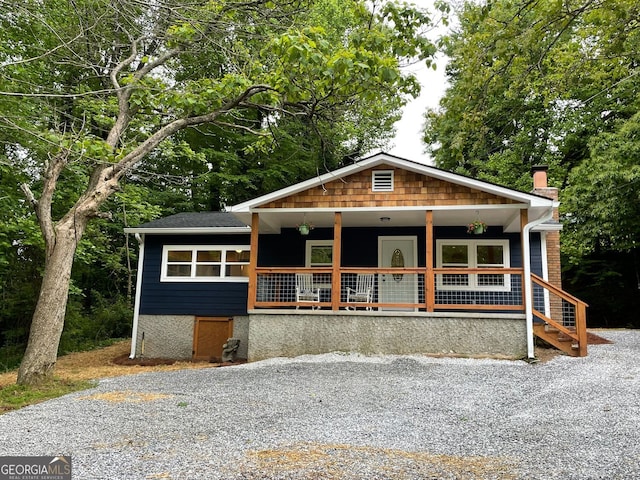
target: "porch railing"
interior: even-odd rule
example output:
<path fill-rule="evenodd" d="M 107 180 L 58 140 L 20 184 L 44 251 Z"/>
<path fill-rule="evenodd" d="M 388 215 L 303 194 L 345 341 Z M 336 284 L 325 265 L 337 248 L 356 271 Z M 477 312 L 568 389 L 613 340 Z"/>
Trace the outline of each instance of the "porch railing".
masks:
<path fill-rule="evenodd" d="M 428 271 L 424 268 L 341 268 L 335 276 L 333 268 L 301 268 L 258 267 L 256 271 L 255 297 L 249 299 L 249 309 L 276 308 L 317 308 L 335 310 L 348 308 L 384 310 L 433 311 L 460 310 L 467 311 L 478 310 L 502 312 L 507 311 L 520 312 L 524 311 L 522 278 L 524 270 L 517 268 L 480 268 L 474 269 L 452 268 L 439 268 Z M 373 274 L 374 280 L 370 294 L 366 301 L 348 301 L 347 291 L 357 291 L 358 275 Z M 313 279 L 314 296 L 301 301 L 296 299 L 296 274 L 311 274 Z"/>
<path fill-rule="evenodd" d="M 523 289 L 523 270 L 518 268 L 436 268 L 429 271 L 423 268 L 340 268 L 335 275 L 333 268 L 262 268 L 256 268 L 257 282 L 254 295 L 249 297 L 249 309 L 288 308 L 326 309 L 334 311 L 347 308 L 365 310 L 449 311 L 524 312 Z M 534 334 L 571 355 L 582 356 L 587 355 L 586 304 L 532 273 Z M 296 274 L 312 274 L 312 283 L 318 297 L 297 301 L 296 295 Z M 374 278 L 370 296 L 365 296 L 367 301 L 348 301 L 347 291 L 357 291 L 358 276 L 369 274 Z"/>
<path fill-rule="evenodd" d="M 586 303 L 550 284 L 537 275 L 532 274 L 534 333 L 540 338 L 573 356 L 587 356 Z"/>

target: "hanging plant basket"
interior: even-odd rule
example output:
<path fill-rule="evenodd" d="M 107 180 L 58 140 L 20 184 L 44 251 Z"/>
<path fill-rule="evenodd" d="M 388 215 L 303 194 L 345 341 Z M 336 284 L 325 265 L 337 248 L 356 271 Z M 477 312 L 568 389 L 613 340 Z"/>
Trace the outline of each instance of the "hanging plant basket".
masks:
<path fill-rule="evenodd" d="M 304 236 L 308 235 L 310 231 L 314 228 L 311 224 L 305 222 L 297 226 L 297 228 L 300 234 Z"/>
<path fill-rule="evenodd" d="M 472 234 L 478 235 L 482 234 L 486 232 L 488 227 L 487 227 L 486 223 L 485 223 L 481 221 L 475 221 L 471 223 L 470 223 L 467 228 L 467 233 Z"/>

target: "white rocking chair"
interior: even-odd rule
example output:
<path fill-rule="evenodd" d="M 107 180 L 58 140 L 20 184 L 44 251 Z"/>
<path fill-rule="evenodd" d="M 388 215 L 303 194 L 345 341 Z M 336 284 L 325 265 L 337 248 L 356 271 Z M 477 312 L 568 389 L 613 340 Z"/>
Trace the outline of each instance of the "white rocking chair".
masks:
<path fill-rule="evenodd" d="M 313 274 L 295 274 L 296 284 L 295 290 L 296 296 L 296 302 L 301 302 L 320 303 L 320 288 L 313 285 Z M 317 305 L 312 305 L 312 309 L 321 308 Z M 298 309 L 300 305 L 296 305 L 296 309 Z"/>
<path fill-rule="evenodd" d="M 346 302 L 356 302 L 368 304 L 365 310 L 370 310 L 373 308 L 369 305 L 372 304 L 374 283 L 374 274 L 358 274 L 356 280 L 356 286 L 355 290 L 349 287 L 346 288 L 347 295 Z M 356 308 L 352 306 L 346 307 L 347 311 L 351 309 L 355 310 Z"/>

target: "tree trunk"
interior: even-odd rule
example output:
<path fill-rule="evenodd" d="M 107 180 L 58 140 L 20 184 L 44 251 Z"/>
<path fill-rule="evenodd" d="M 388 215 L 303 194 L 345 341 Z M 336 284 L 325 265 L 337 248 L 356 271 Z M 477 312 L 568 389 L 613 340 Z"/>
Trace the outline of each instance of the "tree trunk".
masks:
<path fill-rule="evenodd" d="M 42 284 L 37 304 L 32 320 L 27 347 L 19 369 L 17 383 L 24 385 L 36 385 L 53 378 L 53 371 L 57 358 L 57 353 L 64 322 L 68 298 L 69 285 L 74 256 L 77 246 L 86 226 L 87 220 L 73 217 L 64 220 L 56 226 L 55 244 L 51 248 L 46 261 Z"/>

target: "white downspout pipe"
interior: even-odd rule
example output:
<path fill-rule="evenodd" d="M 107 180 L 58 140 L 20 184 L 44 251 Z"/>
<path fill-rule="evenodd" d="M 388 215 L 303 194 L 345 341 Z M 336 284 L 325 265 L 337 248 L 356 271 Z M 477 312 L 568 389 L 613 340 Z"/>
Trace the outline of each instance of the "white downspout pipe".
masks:
<path fill-rule="evenodd" d="M 143 267 L 144 255 L 145 251 L 144 234 L 142 235 L 136 233 L 135 237 L 140 246 L 139 253 L 136 283 L 136 288 L 134 306 L 134 310 L 132 332 L 131 349 L 129 358 L 131 359 L 135 358 L 137 343 L 137 337 L 139 313 L 140 302 L 142 286 Z"/>
<path fill-rule="evenodd" d="M 527 341 L 527 357 L 532 360 L 535 356 L 533 332 L 533 298 L 531 274 L 530 230 L 535 227 L 553 218 L 554 207 L 552 207 L 541 217 L 533 221 L 526 224 L 523 229 L 523 255 L 524 279 L 523 283 L 524 287 L 525 314 Z"/>

